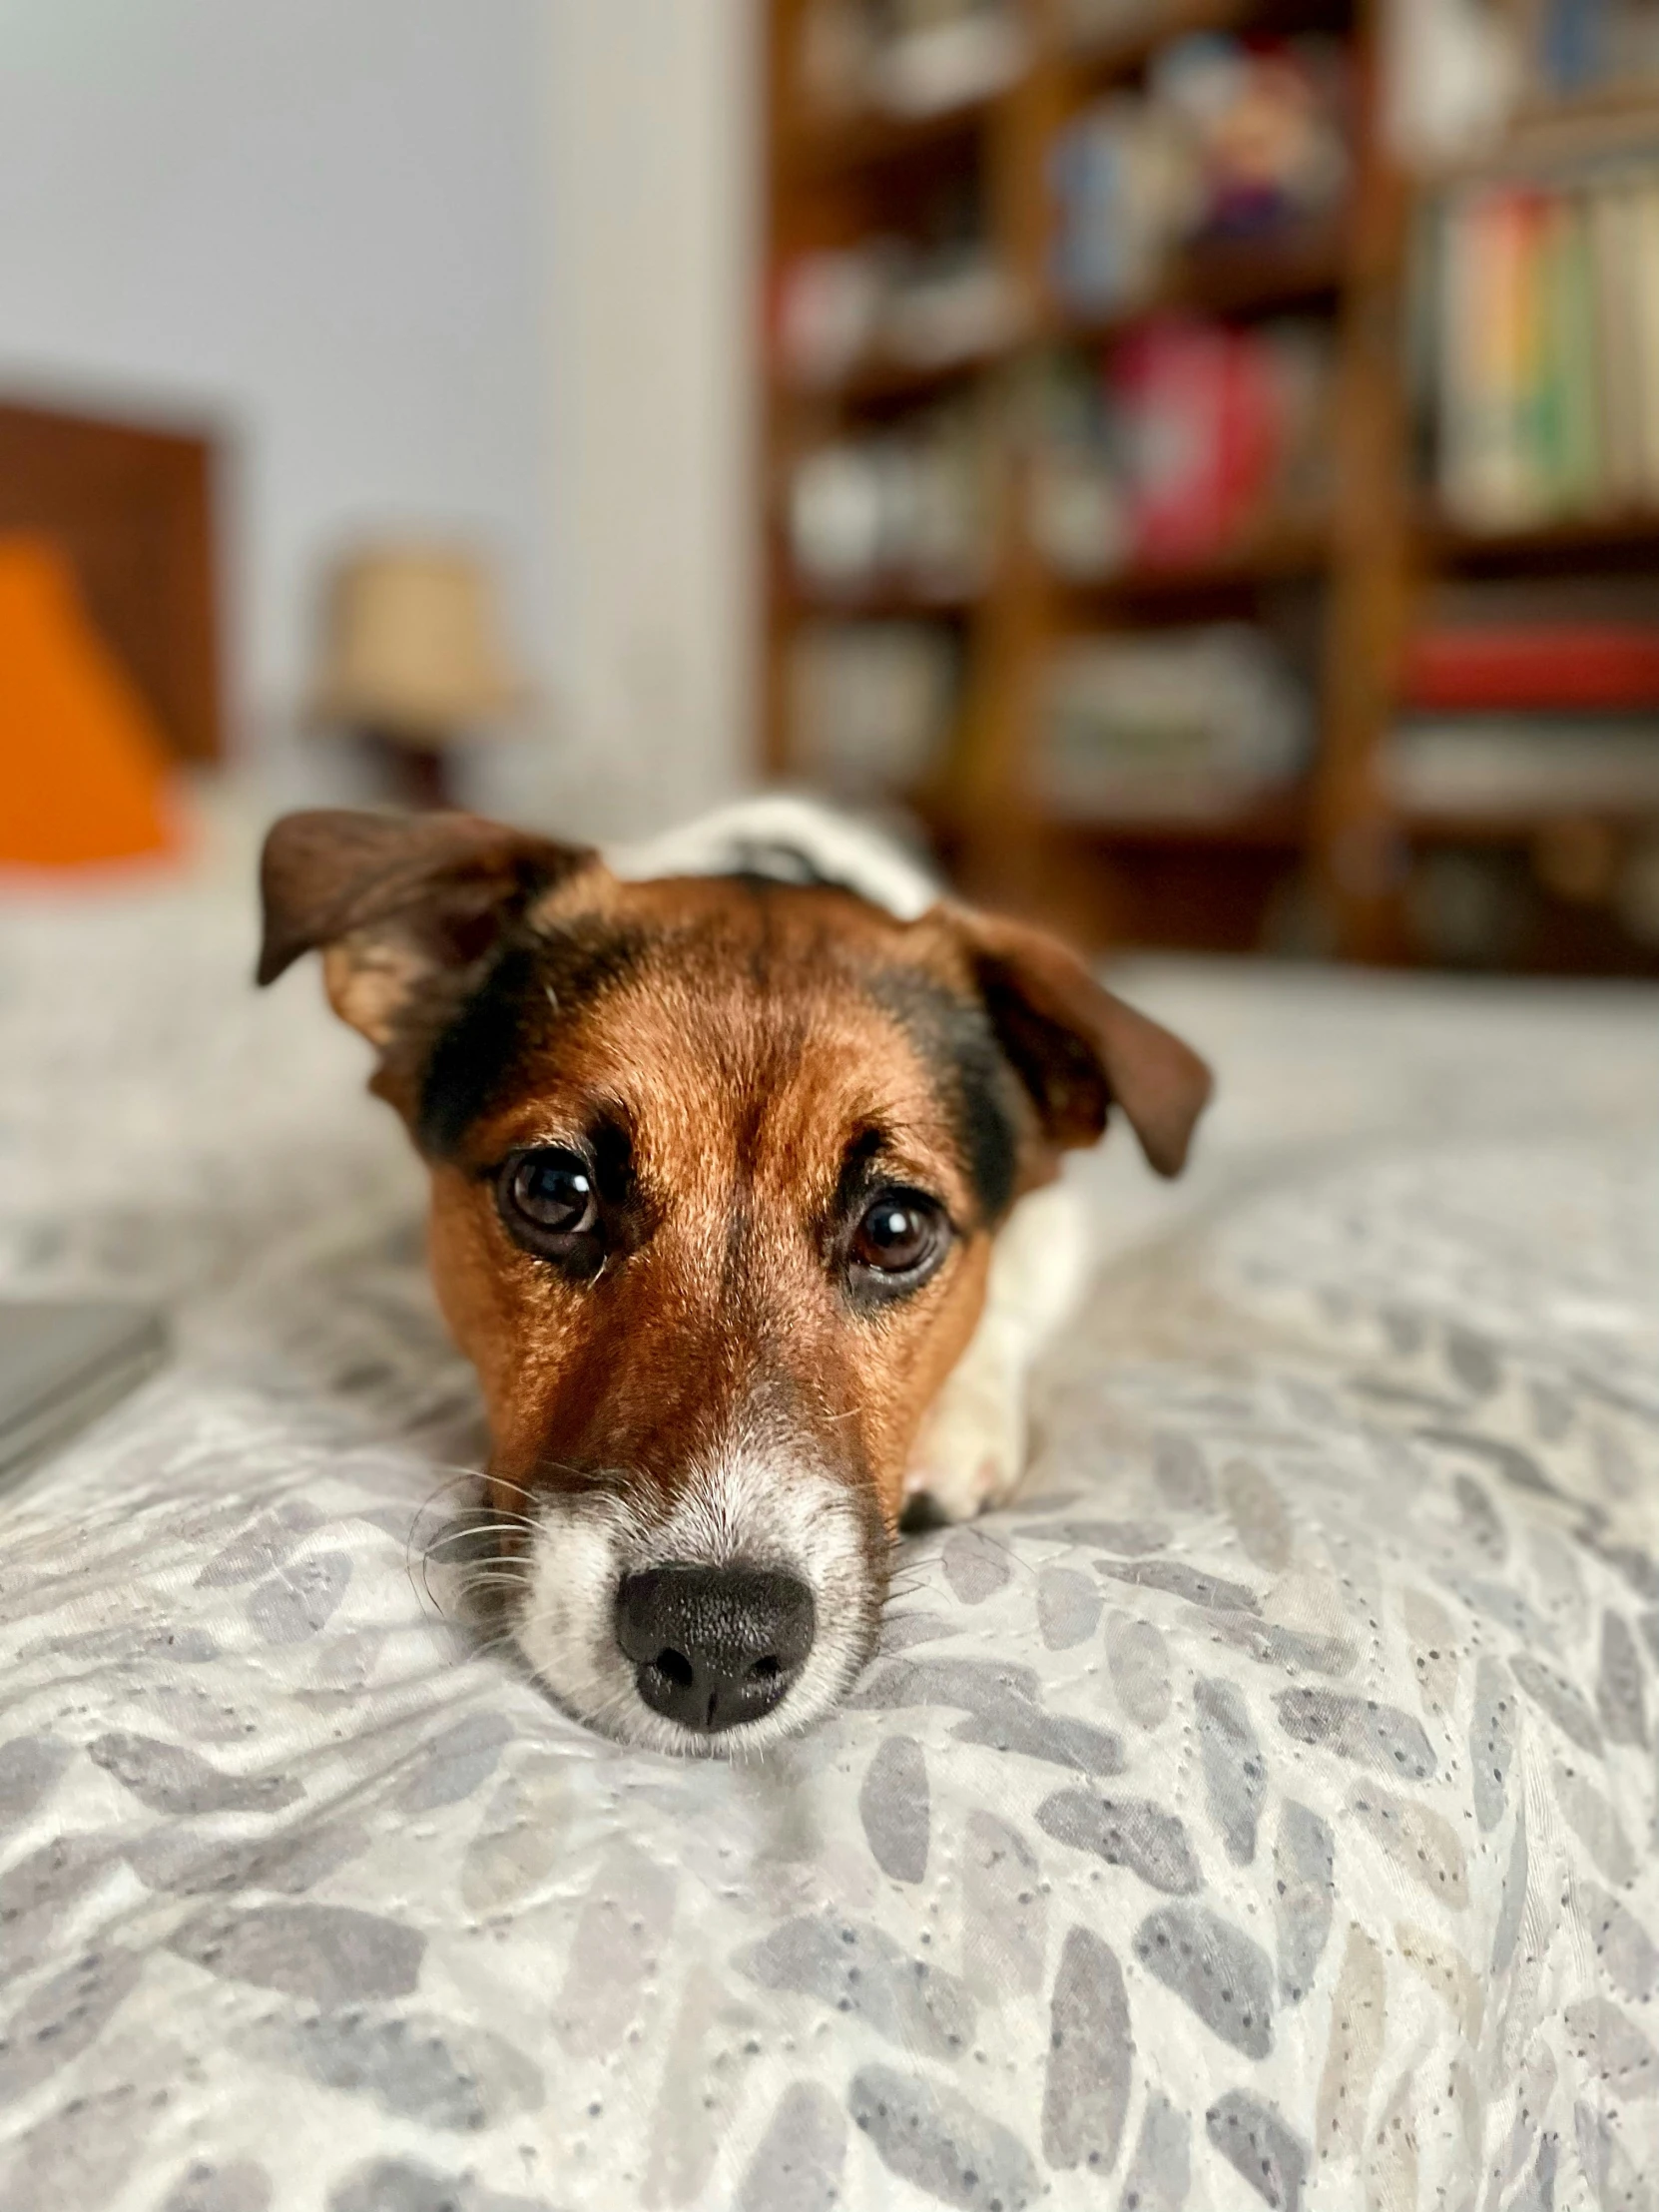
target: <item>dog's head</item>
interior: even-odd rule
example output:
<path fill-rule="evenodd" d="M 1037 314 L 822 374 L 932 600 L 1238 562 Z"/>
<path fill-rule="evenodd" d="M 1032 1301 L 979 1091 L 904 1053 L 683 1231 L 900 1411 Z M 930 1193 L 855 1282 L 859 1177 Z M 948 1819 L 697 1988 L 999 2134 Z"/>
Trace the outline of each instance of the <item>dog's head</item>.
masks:
<path fill-rule="evenodd" d="M 1207 1071 L 1179 1041 L 1101 989 L 1064 947 L 1029 927 L 944 904 L 907 923 L 843 890 L 714 877 L 624 883 L 588 851 L 459 815 L 407 818 L 329 812 L 286 817 L 267 840 L 262 982 L 319 948 L 332 1007 L 378 1049 L 372 1088 L 398 1109 L 432 1174 L 431 1261 L 443 1313 L 482 1381 L 492 1438 L 491 1480 L 502 1517 L 523 1514 L 515 1634 L 530 1663 L 565 1707 L 609 1734 L 675 1751 L 751 1749 L 817 1719 L 846 1690 L 872 1650 L 913 1438 L 980 1316 L 992 1236 L 1018 1196 L 1053 1177 L 1063 1149 L 1094 1143 L 1118 1106 L 1159 1171 L 1177 1172 L 1208 1091 Z"/>

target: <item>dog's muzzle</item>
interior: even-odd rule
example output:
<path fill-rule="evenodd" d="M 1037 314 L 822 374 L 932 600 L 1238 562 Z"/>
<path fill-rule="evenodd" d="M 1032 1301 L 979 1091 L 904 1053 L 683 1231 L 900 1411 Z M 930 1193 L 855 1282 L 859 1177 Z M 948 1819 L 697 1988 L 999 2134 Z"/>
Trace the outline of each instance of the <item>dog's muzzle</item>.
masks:
<path fill-rule="evenodd" d="M 887 1578 L 887 1539 L 866 1487 L 828 1473 L 789 1439 L 725 1451 L 710 1464 L 685 1468 L 667 1496 L 650 1480 L 547 1490 L 538 1500 L 514 1603 L 514 1633 L 528 1663 L 554 1699 L 574 1717 L 625 1743 L 683 1756 L 746 1758 L 825 1718 L 846 1693 L 874 1647 Z"/>
<path fill-rule="evenodd" d="M 625 1576 L 617 1597 L 617 1640 L 633 1666 L 639 1695 L 648 1707 L 698 1734 L 713 1735 L 769 1713 L 784 1701 L 811 1653 L 817 1626 L 812 1588 L 796 1576 L 778 1569 L 671 1563 Z"/>

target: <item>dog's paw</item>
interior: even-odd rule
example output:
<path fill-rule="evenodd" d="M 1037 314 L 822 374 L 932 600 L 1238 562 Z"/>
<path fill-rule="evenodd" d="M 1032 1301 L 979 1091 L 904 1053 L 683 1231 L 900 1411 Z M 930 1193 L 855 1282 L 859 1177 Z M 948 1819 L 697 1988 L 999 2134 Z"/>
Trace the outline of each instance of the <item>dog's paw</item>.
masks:
<path fill-rule="evenodd" d="M 957 1371 L 947 1382 L 925 1420 L 905 1482 L 906 1509 L 921 1517 L 952 1522 L 967 1520 L 1007 1500 L 1017 1487 L 1026 1465 L 1026 1432 L 1021 1380 L 994 1363 L 980 1362 Z"/>
<path fill-rule="evenodd" d="M 904 1484 L 907 1514 L 960 1522 L 1008 1501 L 1021 1482 L 1027 1459 L 1026 1380 L 1033 1359 L 1076 1301 L 1086 1272 L 1086 1242 L 1082 1205 L 1072 1189 L 1054 1184 L 1021 1200 L 995 1241 L 985 1308 L 974 1335 L 925 1418 Z"/>

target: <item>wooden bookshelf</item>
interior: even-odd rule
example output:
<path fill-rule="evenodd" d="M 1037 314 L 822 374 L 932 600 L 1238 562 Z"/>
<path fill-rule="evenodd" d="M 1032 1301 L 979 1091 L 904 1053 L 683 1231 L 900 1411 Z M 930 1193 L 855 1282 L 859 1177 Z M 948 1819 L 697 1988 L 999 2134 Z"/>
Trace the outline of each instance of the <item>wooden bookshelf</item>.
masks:
<path fill-rule="evenodd" d="M 1410 822 L 1391 808 L 1379 773 L 1404 642 L 1424 592 L 1441 576 L 1659 563 L 1659 515 L 1629 514 L 1488 534 L 1453 526 L 1425 509 L 1416 479 L 1406 374 L 1407 260 L 1414 192 L 1385 156 L 1376 107 L 1382 0 L 1166 0 L 1131 34 L 1087 46 L 1067 36 L 1061 0 L 1022 0 L 1023 57 L 1001 89 L 928 118 L 852 117 L 837 126 L 802 113 L 794 57 L 803 0 L 768 0 L 768 270 L 797 253 L 898 228 L 923 182 L 971 165 L 978 176 L 985 227 L 1010 296 L 1007 334 L 959 360 L 869 363 L 830 386 L 800 385 L 768 364 L 765 459 L 764 761 L 773 775 L 793 774 L 785 663 L 803 621 L 937 614 L 956 626 L 968 675 L 947 759 L 914 801 L 965 891 L 1051 917 L 1096 942 L 1182 943 L 1243 950 L 1280 942 L 1382 963 L 1416 959 L 1405 890 L 1413 855 L 1456 840 L 1523 844 L 1536 824 Z M 1082 583 L 1047 571 L 1029 536 L 1024 463 L 1015 449 L 998 496 L 992 559 L 981 583 L 936 594 L 900 583 L 843 593 L 806 590 L 791 570 L 781 504 L 789 460 L 838 425 L 893 418 L 949 392 L 1005 403 L 1027 369 L 1056 347 L 1101 351 L 1148 311 L 1174 308 L 1242 322 L 1287 311 L 1328 321 L 1335 357 L 1330 513 L 1273 523 L 1200 563 L 1143 564 Z M 1254 246 L 1184 255 L 1129 316 L 1083 317 L 1055 297 L 1048 276 L 1054 219 L 1048 164 L 1055 137 L 1073 114 L 1111 88 L 1134 85 L 1170 38 L 1201 29 L 1321 30 L 1348 43 L 1359 93 L 1353 187 L 1338 217 Z M 1290 594 L 1312 645 L 1319 743 L 1305 784 L 1228 814 L 1086 823 L 1048 818 L 1032 774 L 1039 687 L 1055 643 L 1070 635 L 1260 615 Z M 1598 128 L 1594 117 L 1573 117 L 1574 142 Z"/>

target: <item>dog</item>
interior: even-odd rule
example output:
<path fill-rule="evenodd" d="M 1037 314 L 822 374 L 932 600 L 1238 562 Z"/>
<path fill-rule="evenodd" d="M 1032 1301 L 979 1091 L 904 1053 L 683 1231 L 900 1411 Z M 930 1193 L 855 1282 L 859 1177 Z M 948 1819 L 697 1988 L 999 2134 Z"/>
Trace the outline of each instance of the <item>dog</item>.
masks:
<path fill-rule="evenodd" d="M 370 1088 L 398 1111 L 431 1175 L 429 1259 L 443 1317 L 479 1376 L 492 1445 L 486 1480 L 513 1572 L 512 1631 L 529 1666 L 563 1709 L 603 1734 L 670 1753 L 747 1755 L 832 1710 L 872 1655 L 901 1516 L 919 1500 L 944 1519 L 966 1518 L 1010 1494 L 1023 1468 L 1025 1370 L 1074 1295 L 1081 1259 L 1077 1220 L 1056 1178 L 1064 1152 L 1096 1143 L 1117 1108 L 1158 1173 L 1179 1173 L 1212 1082 L 1186 1044 L 1102 988 L 1063 944 L 1032 926 L 953 903 L 896 845 L 806 801 L 763 798 L 613 857 L 462 814 L 297 813 L 277 821 L 264 845 L 262 985 L 316 949 L 332 1009 L 376 1048 Z"/>

